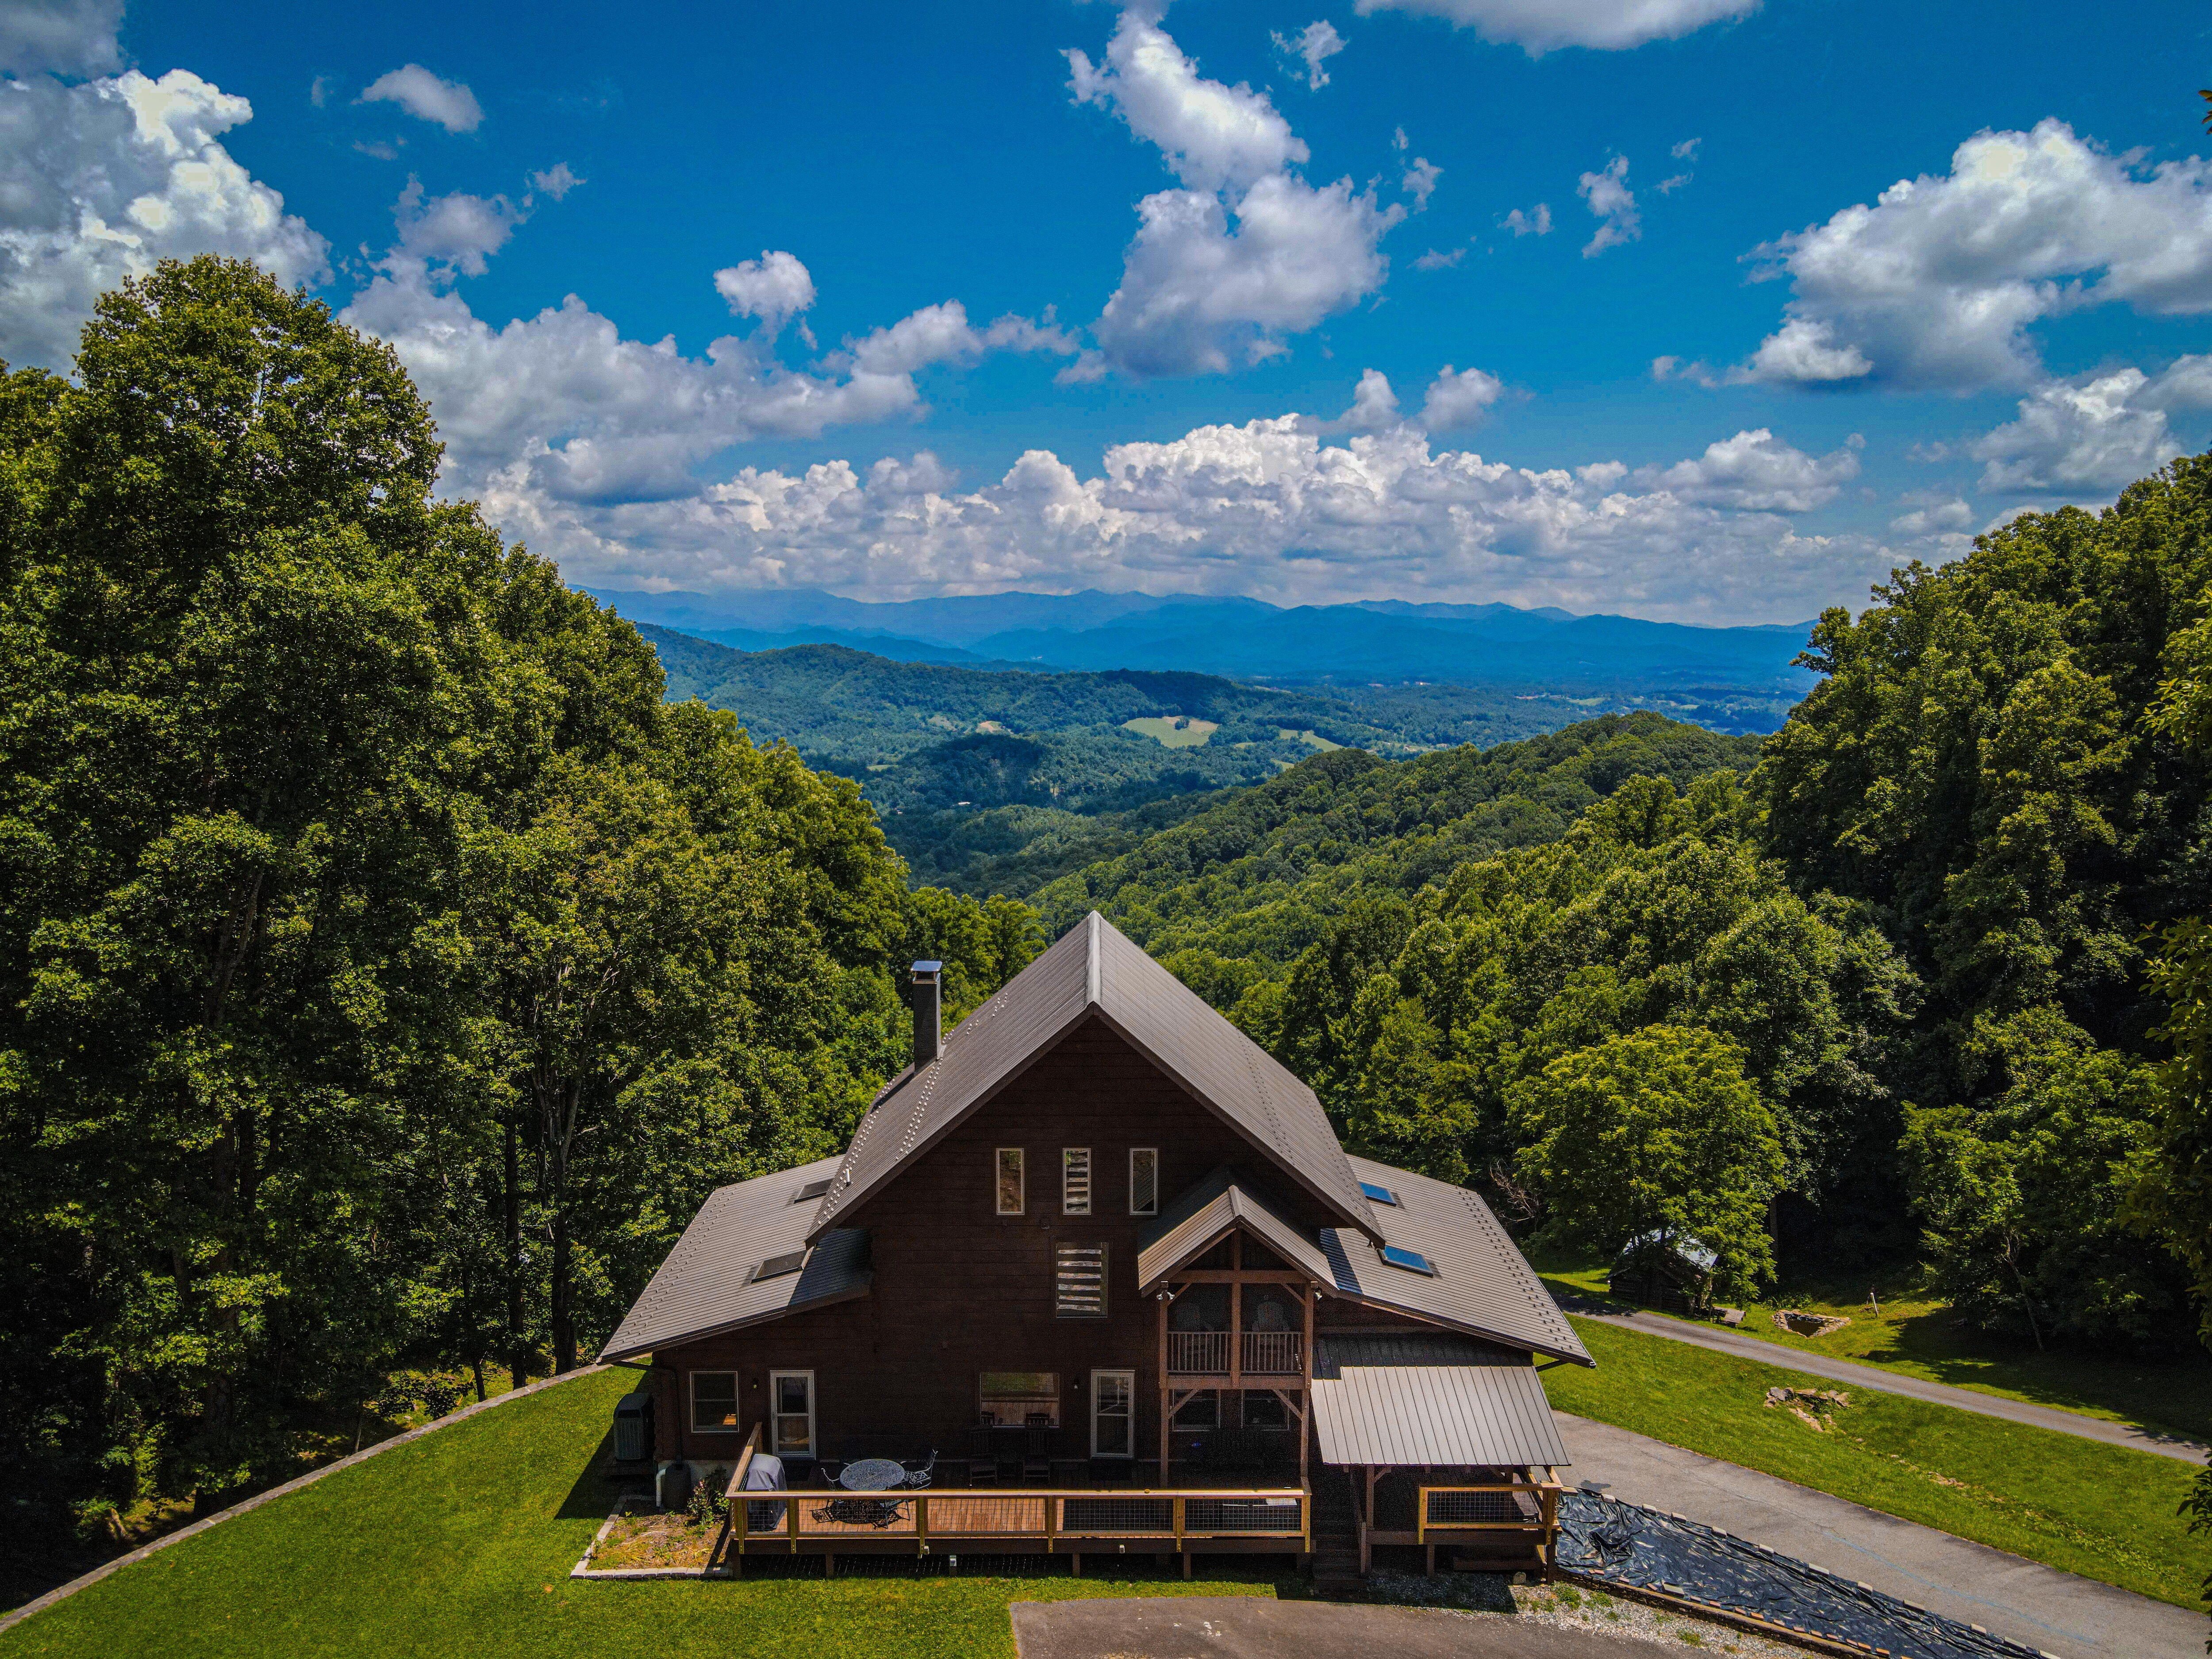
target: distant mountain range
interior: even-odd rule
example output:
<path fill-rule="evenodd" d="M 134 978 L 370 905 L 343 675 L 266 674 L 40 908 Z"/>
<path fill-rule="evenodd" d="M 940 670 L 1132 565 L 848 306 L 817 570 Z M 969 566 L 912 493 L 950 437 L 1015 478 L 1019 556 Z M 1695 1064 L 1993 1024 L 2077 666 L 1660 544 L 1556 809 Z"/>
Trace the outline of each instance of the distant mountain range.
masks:
<path fill-rule="evenodd" d="M 1711 628 L 1498 605 L 1413 604 L 1398 600 L 1285 608 L 1254 599 L 1087 592 L 1067 595 L 1012 593 L 880 603 L 855 600 L 811 589 L 714 594 L 585 589 L 626 617 L 751 652 L 809 644 L 844 644 L 896 660 L 1028 670 L 1175 670 L 1284 683 L 1443 681 L 1463 684 L 1585 689 L 1729 687 L 1801 696 L 1814 676 L 1791 665 L 1810 631 L 1808 625 Z"/>

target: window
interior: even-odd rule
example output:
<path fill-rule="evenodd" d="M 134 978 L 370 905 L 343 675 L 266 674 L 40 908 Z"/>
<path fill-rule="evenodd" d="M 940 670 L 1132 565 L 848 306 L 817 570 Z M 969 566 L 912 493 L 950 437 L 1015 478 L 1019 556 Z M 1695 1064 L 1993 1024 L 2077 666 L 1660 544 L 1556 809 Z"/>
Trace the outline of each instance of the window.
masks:
<path fill-rule="evenodd" d="M 1243 1425 L 1247 1430 L 1285 1430 L 1289 1425 L 1285 1403 L 1280 1395 L 1271 1391 L 1248 1390 L 1243 1394 L 1242 1405 Z"/>
<path fill-rule="evenodd" d="M 1388 1187 L 1378 1183 L 1364 1182 L 1358 1183 L 1363 1194 L 1372 1201 L 1398 1207 L 1400 1201 L 1395 1191 Z"/>
<path fill-rule="evenodd" d="M 774 1450 L 781 1455 L 810 1457 L 816 1455 L 814 1374 L 811 1370 L 771 1371 L 769 1377 Z"/>
<path fill-rule="evenodd" d="M 804 1184 L 795 1194 L 792 1200 L 794 1204 L 820 1200 L 827 1194 L 834 1183 L 832 1178 L 822 1178 Z"/>
<path fill-rule="evenodd" d="M 1129 1154 L 1129 1212 L 1133 1215 L 1153 1215 L 1158 1212 L 1158 1153 L 1155 1148 L 1131 1148 Z"/>
<path fill-rule="evenodd" d="M 1063 1212 L 1071 1215 L 1089 1215 L 1091 1206 L 1091 1159 L 1090 1148 L 1063 1148 Z"/>
<path fill-rule="evenodd" d="M 1435 1277 L 1437 1270 L 1430 1261 L 1419 1253 L 1401 1247 L 1385 1245 L 1379 1250 L 1384 1262 L 1401 1268 Z"/>
<path fill-rule="evenodd" d="M 1134 1450 L 1133 1396 L 1134 1372 L 1130 1370 L 1094 1370 L 1091 1374 L 1091 1455 L 1097 1457 L 1133 1458 Z"/>
<path fill-rule="evenodd" d="M 1018 1147 L 1000 1147 L 996 1152 L 996 1212 L 1000 1215 L 1019 1215 L 1024 1212 L 1024 1150 Z"/>
<path fill-rule="evenodd" d="M 1107 1248 L 1103 1245 L 1083 1245 L 1063 1243 L 1055 1246 L 1055 1316 L 1061 1318 L 1103 1318 L 1107 1316 Z"/>
<path fill-rule="evenodd" d="M 1060 1421 L 1058 1373 L 1030 1372 L 984 1372 L 979 1377 L 980 1418 L 986 1425 L 998 1427 L 1030 1427 L 1033 1417 L 1046 1419 L 1035 1426 L 1058 1428 Z"/>
<path fill-rule="evenodd" d="M 1218 1393 L 1212 1390 L 1201 1390 L 1184 1401 L 1175 1410 L 1172 1425 L 1176 1430 L 1212 1430 L 1218 1426 L 1220 1415 Z"/>
<path fill-rule="evenodd" d="M 734 1431 L 739 1427 L 738 1411 L 738 1379 L 735 1372 L 694 1372 L 690 1374 L 691 1393 L 691 1429 L 696 1432 Z"/>
<path fill-rule="evenodd" d="M 803 1249 L 769 1258 L 762 1262 L 752 1275 L 753 1282 L 800 1273 L 809 1252 Z"/>

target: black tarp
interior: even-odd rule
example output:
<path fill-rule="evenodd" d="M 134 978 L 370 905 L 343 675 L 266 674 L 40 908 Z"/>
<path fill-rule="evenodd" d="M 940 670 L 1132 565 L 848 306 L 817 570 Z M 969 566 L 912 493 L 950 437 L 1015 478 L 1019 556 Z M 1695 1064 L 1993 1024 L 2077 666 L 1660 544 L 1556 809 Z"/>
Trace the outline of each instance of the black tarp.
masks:
<path fill-rule="evenodd" d="M 1561 1496 L 1558 1559 L 1559 1566 L 1604 1583 L 1656 1590 L 1747 1613 L 1787 1628 L 1869 1645 L 1908 1659 L 2039 1659 L 2040 1650 L 1984 1632 L 1705 1525 L 1590 1492 L 1571 1492 Z"/>

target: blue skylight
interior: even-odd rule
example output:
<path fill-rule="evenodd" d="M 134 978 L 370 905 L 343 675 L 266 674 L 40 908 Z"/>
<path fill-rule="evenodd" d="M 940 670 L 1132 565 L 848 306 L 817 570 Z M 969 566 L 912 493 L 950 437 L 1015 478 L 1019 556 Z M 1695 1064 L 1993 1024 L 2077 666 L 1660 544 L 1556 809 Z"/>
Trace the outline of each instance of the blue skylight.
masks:
<path fill-rule="evenodd" d="M 1362 1182 L 1358 1183 L 1362 1192 L 1370 1200 L 1392 1206 L 1398 1206 L 1400 1201 L 1395 1192 L 1389 1188 L 1374 1182 Z"/>
<path fill-rule="evenodd" d="M 1385 1262 L 1401 1268 L 1432 1276 L 1436 1275 L 1436 1268 L 1427 1258 L 1417 1252 L 1400 1247 L 1387 1245 L 1381 1247 L 1380 1254 Z"/>

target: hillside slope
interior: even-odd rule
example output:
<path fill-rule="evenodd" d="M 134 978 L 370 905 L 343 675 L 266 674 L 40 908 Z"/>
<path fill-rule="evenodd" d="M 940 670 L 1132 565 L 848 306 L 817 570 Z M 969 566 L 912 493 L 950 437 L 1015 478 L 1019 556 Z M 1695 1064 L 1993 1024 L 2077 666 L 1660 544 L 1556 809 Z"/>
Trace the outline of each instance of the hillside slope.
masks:
<path fill-rule="evenodd" d="M 1158 957 L 1190 951 L 1241 961 L 1240 974 L 1279 970 L 1315 939 L 1354 891 L 1411 893 L 1460 864 L 1503 850 L 1556 840 L 1584 811 L 1632 775 L 1664 776 L 1679 787 L 1714 769 L 1747 771 L 1758 754 L 1758 738 L 1723 734 L 1649 713 L 1603 716 L 1550 733 L 1484 750 L 1467 746 L 1395 763 L 1352 750 L 1321 755 L 1045 885 L 1032 898 L 1055 933 L 1097 907 Z M 1203 963 L 1178 963 L 1187 977 L 1205 975 Z M 1199 988 L 1233 1001 L 1235 986 Z"/>

